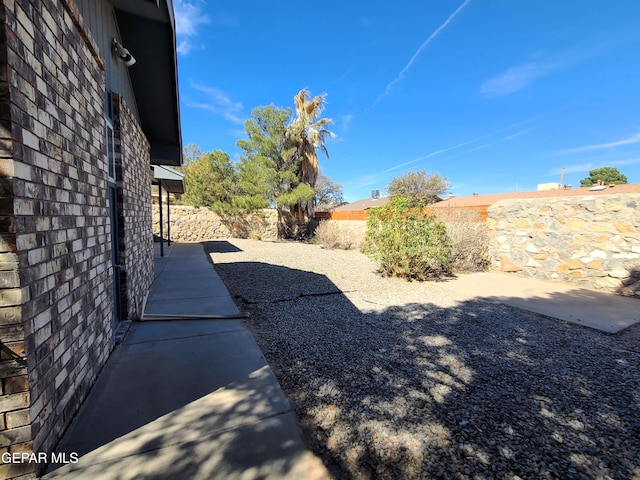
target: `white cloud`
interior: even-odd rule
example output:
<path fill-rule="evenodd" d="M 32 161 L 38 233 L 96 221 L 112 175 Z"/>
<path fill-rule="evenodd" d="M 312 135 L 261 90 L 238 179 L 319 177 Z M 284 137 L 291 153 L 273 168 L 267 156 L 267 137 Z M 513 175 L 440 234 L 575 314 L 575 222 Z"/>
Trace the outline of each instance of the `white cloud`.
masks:
<path fill-rule="evenodd" d="M 190 107 L 208 110 L 217 115 L 221 116 L 230 121 L 237 124 L 243 124 L 244 122 L 242 115 L 243 106 L 241 102 L 234 102 L 220 89 L 191 82 L 191 87 L 195 90 L 204 94 L 206 101 L 194 102 L 195 101 L 184 100 L 185 105 Z"/>
<path fill-rule="evenodd" d="M 354 114 L 346 114 L 341 117 L 341 127 L 343 131 L 343 133 L 345 133 L 349 130 L 354 118 Z"/>
<path fill-rule="evenodd" d="M 420 54 L 449 24 L 470 2 L 472 0 L 465 0 L 430 36 L 426 39 L 414 54 L 404 68 L 399 73 L 397 77 L 387 85 L 384 92 L 378 96 L 371 107 L 374 108 L 379 103 L 381 99 L 389 94 L 395 85 L 401 81 L 409 70 L 414 62 Z"/>
<path fill-rule="evenodd" d="M 498 140 L 481 145 L 470 149 L 463 152 L 464 154 L 469 153 L 487 148 L 491 146 L 505 142 L 518 137 L 524 135 L 530 131 L 535 129 L 537 127 L 530 127 L 532 128 L 525 129 L 506 136 Z M 504 129 L 500 130 L 503 131 Z"/>
<path fill-rule="evenodd" d="M 481 94 L 486 97 L 495 97 L 509 94 L 524 89 L 536 80 L 557 70 L 563 67 L 562 62 L 552 61 L 533 61 L 510 68 L 505 72 L 494 77 L 485 82 L 481 88 Z"/>
<path fill-rule="evenodd" d="M 177 42 L 177 52 L 183 55 L 187 55 L 193 48 L 192 40 L 197 34 L 198 27 L 202 24 L 208 24 L 209 20 L 208 16 L 203 13 L 199 2 L 191 2 L 183 0 L 174 0 L 174 8 Z"/>
<path fill-rule="evenodd" d="M 496 97 L 510 94 L 522 90 L 541 78 L 571 67 L 605 53 L 613 47 L 610 42 L 599 43 L 585 46 L 580 46 L 545 54 L 539 53 L 530 56 L 529 60 L 514 66 L 484 82 L 479 91 L 485 97 Z"/>
<path fill-rule="evenodd" d="M 529 132 L 535 129 L 537 127 L 532 127 L 527 129 L 516 132 L 505 137 L 500 141 L 507 141 L 520 136 L 524 135 Z"/>
<path fill-rule="evenodd" d="M 562 174 L 562 169 L 564 168 L 564 174 L 577 173 L 582 173 L 587 172 L 592 169 L 596 168 L 592 162 L 583 163 L 579 164 L 571 165 L 565 167 L 552 169 L 546 174 L 549 176 L 557 176 Z"/>
<path fill-rule="evenodd" d="M 569 154 L 582 153 L 592 151 L 602 150 L 609 149 L 613 149 L 620 146 L 633 144 L 640 143 L 640 132 L 630 137 L 626 138 L 616 141 L 607 143 L 590 145 L 581 147 L 560 150 L 555 153 L 560 154 Z"/>
<path fill-rule="evenodd" d="M 638 158 L 633 158 L 621 160 L 617 160 L 609 162 L 611 166 L 619 166 L 632 165 L 640 163 L 640 157 L 636 157 Z"/>
<path fill-rule="evenodd" d="M 490 133 L 447 147 L 433 151 L 417 158 L 395 165 L 377 173 L 370 174 L 357 179 L 358 186 L 361 187 L 377 183 L 388 178 L 390 173 L 394 171 L 451 151 L 456 150 L 468 145 L 472 145 L 483 140 L 515 128 L 521 125 L 538 119 L 540 117 L 536 116 L 526 120 L 515 123 L 499 129 Z M 480 145 L 465 151 L 461 152 L 455 155 L 461 155 L 489 147 L 512 139 L 525 134 L 537 127 L 530 127 L 508 135 L 496 141 Z"/>

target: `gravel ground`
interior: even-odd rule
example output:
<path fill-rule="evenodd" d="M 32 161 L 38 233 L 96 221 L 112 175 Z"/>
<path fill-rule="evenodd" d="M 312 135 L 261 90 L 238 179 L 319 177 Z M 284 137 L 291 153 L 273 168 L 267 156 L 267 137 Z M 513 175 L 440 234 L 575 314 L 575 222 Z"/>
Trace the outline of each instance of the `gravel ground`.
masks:
<path fill-rule="evenodd" d="M 217 270 L 241 309 L 252 314 L 247 322 L 297 414 L 308 443 L 338 479 L 468 478 L 473 479 L 640 479 L 640 324 L 614 336 L 496 303 L 462 300 L 446 289 L 446 282 L 410 283 L 377 275 L 376 265 L 358 251 L 331 251 L 316 245 L 234 240 L 206 243 Z"/>

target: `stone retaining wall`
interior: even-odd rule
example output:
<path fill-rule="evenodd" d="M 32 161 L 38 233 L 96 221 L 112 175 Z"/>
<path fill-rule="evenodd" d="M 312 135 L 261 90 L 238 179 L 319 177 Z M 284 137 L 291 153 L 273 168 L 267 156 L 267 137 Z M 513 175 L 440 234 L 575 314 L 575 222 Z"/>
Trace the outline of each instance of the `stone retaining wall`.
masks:
<path fill-rule="evenodd" d="M 502 200 L 489 207 L 487 224 L 490 238 L 490 253 L 495 268 L 544 279 L 556 279 L 574 283 L 582 287 L 602 290 L 623 295 L 640 297 L 640 194 L 618 194 L 578 197 Z"/>
<path fill-rule="evenodd" d="M 252 238 L 268 240 L 277 239 L 277 213 L 275 209 L 265 209 L 250 215 L 223 218 L 212 212 L 209 208 L 178 205 L 171 205 L 169 215 L 171 241 L 194 242 L 205 241 L 220 238 Z M 159 210 L 157 203 L 153 208 L 153 232 L 157 237 L 160 233 Z M 167 237 L 167 206 L 163 204 L 163 233 L 166 240 Z"/>

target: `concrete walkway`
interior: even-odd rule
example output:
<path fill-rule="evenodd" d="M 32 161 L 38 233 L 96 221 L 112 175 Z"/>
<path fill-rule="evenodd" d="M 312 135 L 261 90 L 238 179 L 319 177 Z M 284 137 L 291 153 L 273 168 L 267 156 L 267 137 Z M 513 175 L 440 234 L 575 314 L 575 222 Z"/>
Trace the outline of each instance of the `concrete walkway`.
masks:
<path fill-rule="evenodd" d="M 165 250 L 165 257 L 156 259 L 156 277 L 146 305 L 144 322 L 134 323 L 123 343 L 115 349 L 84 404 L 55 451 L 80 454 L 79 462 L 51 469 L 45 478 L 138 479 L 325 479 L 330 477 L 322 462 L 305 448 L 293 413 L 262 353 L 240 319 L 206 319 L 207 316 L 236 317 L 240 314 L 200 244 L 174 244 Z M 184 319 L 166 321 L 172 317 Z"/>
<path fill-rule="evenodd" d="M 602 292 L 578 288 L 566 282 L 546 281 L 498 272 L 482 272 L 459 276 L 444 283 L 444 287 L 454 292 L 463 300 L 483 299 L 497 302 L 531 311 L 562 320 L 582 325 L 609 333 L 616 333 L 640 321 L 640 300 Z"/>

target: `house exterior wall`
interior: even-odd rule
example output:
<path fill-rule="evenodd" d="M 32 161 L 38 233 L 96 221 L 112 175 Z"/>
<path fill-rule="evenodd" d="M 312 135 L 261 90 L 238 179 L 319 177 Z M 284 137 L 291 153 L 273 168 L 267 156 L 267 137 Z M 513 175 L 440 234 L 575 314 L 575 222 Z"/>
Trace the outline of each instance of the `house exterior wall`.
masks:
<path fill-rule="evenodd" d="M 115 330 L 112 253 L 105 137 L 105 61 L 73 0 L 0 0 L 0 195 L 0 441 L 0 452 L 50 452 L 78 409 L 114 346 Z M 150 204 L 149 145 L 123 99 L 118 97 L 120 181 L 122 203 L 124 296 L 129 299 L 128 310 L 135 312 L 153 277 L 150 206 L 145 208 L 143 198 Z M 0 478 L 30 478 L 42 464 L 0 464 Z"/>
<path fill-rule="evenodd" d="M 570 282 L 582 287 L 602 290 L 623 295 L 640 297 L 640 194 L 623 194 L 591 195 L 554 198 L 503 200 L 489 207 L 487 225 L 490 238 L 490 250 L 494 268 L 544 279 L 556 279 Z"/>
<path fill-rule="evenodd" d="M 123 315 L 126 319 L 137 320 L 141 317 L 144 300 L 153 280 L 153 242 L 151 206 L 151 187 L 150 146 L 140 126 L 122 97 L 114 95 L 114 103 L 116 158 L 116 168 L 119 202 L 121 206 L 119 220 L 121 233 L 119 250 L 120 256 L 121 293 Z"/>
<path fill-rule="evenodd" d="M 77 7 L 101 55 L 105 60 L 105 86 L 108 91 L 116 92 L 122 97 L 138 121 L 139 117 L 135 103 L 135 97 L 126 66 L 121 61 L 111 62 L 112 41 L 114 37 L 120 40 L 112 5 L 106 0 L 73 0 Z"/>

